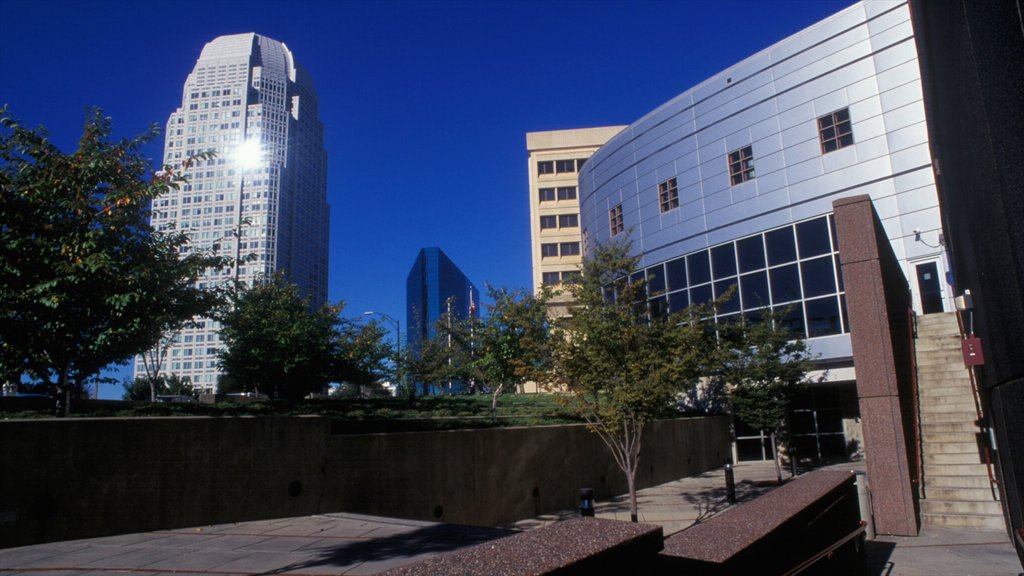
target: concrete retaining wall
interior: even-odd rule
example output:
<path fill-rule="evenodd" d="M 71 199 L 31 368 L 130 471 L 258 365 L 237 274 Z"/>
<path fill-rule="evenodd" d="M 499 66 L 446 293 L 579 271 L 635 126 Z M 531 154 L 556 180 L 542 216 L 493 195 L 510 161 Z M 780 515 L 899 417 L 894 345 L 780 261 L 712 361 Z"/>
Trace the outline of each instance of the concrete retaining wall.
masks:
<path fill-rule="evenodd" d="M 600 440 L 581 425 L 393 434 L 332 435 L 330 419 L 315 417 L 288 418 L 168 418 L 19 420 L 0 422 L 0 547 L 114 534 L 341 511 L 486 526 L 503 525 L 519 519 L 576 506 L 579 487 L 594 487 L 597 499 L 626 492 L 625 480 Z M 729 455 L 728 421 L 722 416 L 654 422 L 646 431 L 638 483 L 642 488 L 720 466 Z"/>

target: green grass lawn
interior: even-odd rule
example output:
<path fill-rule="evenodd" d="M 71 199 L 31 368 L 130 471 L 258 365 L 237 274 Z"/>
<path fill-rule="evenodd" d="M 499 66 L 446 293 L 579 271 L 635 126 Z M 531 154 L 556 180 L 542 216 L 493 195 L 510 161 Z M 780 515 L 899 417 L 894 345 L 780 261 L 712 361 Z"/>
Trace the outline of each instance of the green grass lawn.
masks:
<path fill-rule="evenodd" d="M 434 430 L 580 423 L 580 419 L 560 406 L 555 396 L 548 394 L 507 394 L 499 397 L 497 418 L 491 418 L 491 397 L 487 395 L 434 396 L 413 398 L 336 399 L 308 400 L 293 403 L 284 401 L 260 401 L 247 403 L 185 404 L 122 402 L 88 402 L 80 406 L 74 417 L 135 417 L 190 416 L 228 417 L 239 416 L 324 416 L 332 419 L 332 429 L 337 433 L 359 433 L 393 431 Z M 0 412 L 0 419 L 50 417 L 48 412 Z"/>

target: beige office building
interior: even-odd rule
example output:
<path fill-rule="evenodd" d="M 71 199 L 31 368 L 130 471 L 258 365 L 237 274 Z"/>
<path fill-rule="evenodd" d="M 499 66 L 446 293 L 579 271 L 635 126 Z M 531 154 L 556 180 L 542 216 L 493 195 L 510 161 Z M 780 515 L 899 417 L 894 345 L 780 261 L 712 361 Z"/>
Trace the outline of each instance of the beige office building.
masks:
<path fill-rule="evenodd" d="M 545 284 L 554 285 L 576 273 L 586 248 L 586 231 L 580 228 L 578 190 L 578 174 L 585 161 L 606 142 L 621 131 L 625 126 L 614 126 L 527 133 L 526 138 L 529 160 L 529 176 L 533 278 L 533 288 L 536 293 Z"/>

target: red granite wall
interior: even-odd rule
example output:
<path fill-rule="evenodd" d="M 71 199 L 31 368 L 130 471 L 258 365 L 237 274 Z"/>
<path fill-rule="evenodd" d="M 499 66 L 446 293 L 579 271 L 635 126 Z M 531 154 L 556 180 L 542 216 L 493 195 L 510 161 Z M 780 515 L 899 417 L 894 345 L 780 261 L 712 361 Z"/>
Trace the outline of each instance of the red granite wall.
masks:
<path fill-rule="evenodd" d="M 834 208 L 854 360 L 868 474 L 871 481 L 875 528 L 878 533 L 916 537 L 919 529 L 919 513 L 916 488 L 917 466 L 914 438 L 916 417 L 913 399 L 912 340 L 909 316 L 911 297 L 907 281 L 893 252 L 869 197 L 862 195 L 834 201 Z"/>

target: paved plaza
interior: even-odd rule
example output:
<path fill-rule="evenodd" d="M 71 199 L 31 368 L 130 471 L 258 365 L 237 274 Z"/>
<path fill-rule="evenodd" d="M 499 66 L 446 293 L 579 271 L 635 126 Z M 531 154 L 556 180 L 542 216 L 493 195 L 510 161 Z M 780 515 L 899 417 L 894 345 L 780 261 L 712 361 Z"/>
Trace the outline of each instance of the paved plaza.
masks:
<path fill-rule="evenodd" d="M 0 575 L 36 575 L 97 576 L 125 573 L 154 576 L 172 573 L 180 575 L 306 574 L 368 575 L 421 560 L 430 556 L 549 524 L 578 514 L 573 509 L 519 522 L 507 529 L 473 527 L 375 517 L 341 513 L 210 526 L 53 543 L 0 550 Z M 867 544 L 867 576 L 920 576 L 929 575 L 1016 576 L 1024 573 L 1006 532 L 925 527 L 918 538 L 878 537 Z M 728 508 L 723 470 L 717 470 L 640 491 L 638 497 L 640 521 L 661 525 L 667 537 Z M 776 474 L 771 463 L 740 463 L 735 470 L 737 497 L 741 503 L 773 488 Z M 596 504 L 597 517 L 629 520 L 628 498 L 621 497 Z M 856 469 L 860 466 L 847 464 L 836 467 Z"/>

